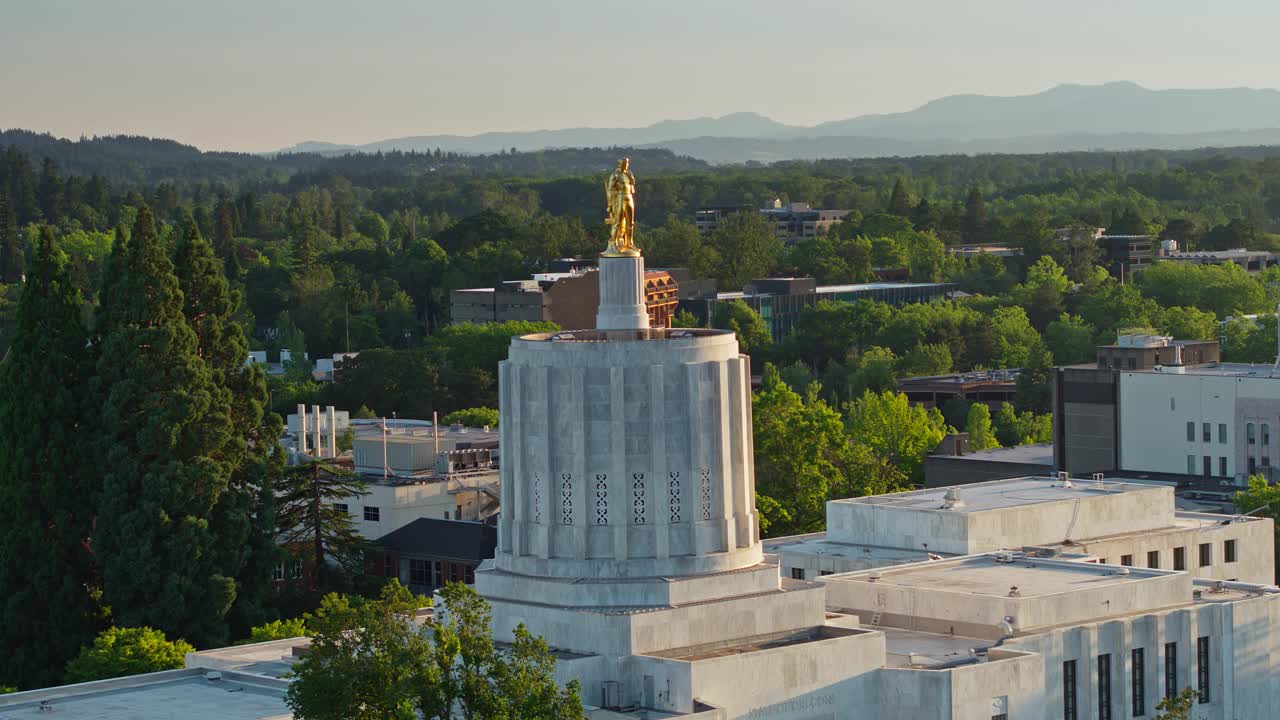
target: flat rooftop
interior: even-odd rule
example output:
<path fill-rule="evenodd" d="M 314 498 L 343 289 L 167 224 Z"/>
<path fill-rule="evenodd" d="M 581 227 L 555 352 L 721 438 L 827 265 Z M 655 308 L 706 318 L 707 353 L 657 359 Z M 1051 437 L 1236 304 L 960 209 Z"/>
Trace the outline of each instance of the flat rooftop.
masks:
<path fill-rule="evenodd" d="M 887 627 L 864 626 L 882 632 L 885 638 L 887 666 L 892 667 L 916 667 L 943 666 L 972 659 L 971 650 L 981 650 L 995 645 L 993 641 L 983 639 L 931 633 Z"/>
<path fill-rule="evenodd" d="M 1076 499 L 1088 496 L 1102 496 L 1153 490 L 1155 486 L 1120 482 L 1105 481 L 1100 484 L 1090 480 L 1074 479 L 1071 487 L 1065 487 L 1054 478 L 1028 476 L 949 487 L 944 487 L 840 500 L 833 502 L 843 504 L 868 504 L 915 510 L 944 510 L 947 492 L 954 489 L 959 493 L 962 504 L 946 509 L 952 513 L 968 513 Z"/>
<path fill-rule="evenodd" d="M 898 587 L 934 590 L 990 597 L 1011 597 L 1011 588 L 1017 587 L 1017 597 L 1034 597 L 1064 593 L 1103 586 L 1134 582 L 1168 573 L 1136 568 L 1123 568 L 1073 561 L 1053 561 L 1027 557 L 1015 554 L 1012 562 L 998 562 L 995 553 L 881 569 L 876 583 Z M 869 574 L 865 573 L 856 579 L 870 580 Z"/>
<path fill-rule="evenodd" d="M 0 696 L 0 718 L 12 720 L 56 718 L 60 720 L 256 720 L 284 720 L 293 716 L 285 701 L 285 681 L 270 682 L 226 672 L 221 680 L 208 681 L 202 668 L 148 674 Z"/>
<path fill-rule="evenodd" d="M 1229 377 L 1252 377 L 1280 379 L 1280 375 L 1271 364 L 1258 364 L 1217 362 L 1195 365 L 1173 366 L 1165 366 L 1161 369 L 1152 368 L 1137 370 L 1125 370 L 1121 372 L 1168 375 L 1224 376 Z"/>
<path fill-rule="evenodd" d="M 940 455 L 936 457 L 945 457 L 949 459 L 983 462 L 996 462 L 1030 464 L 1037 464 L 1052 466 L 1054 461 L 1053 443 L 1043 443 L 990 449 L 965 453 L 964 455 Z"/>

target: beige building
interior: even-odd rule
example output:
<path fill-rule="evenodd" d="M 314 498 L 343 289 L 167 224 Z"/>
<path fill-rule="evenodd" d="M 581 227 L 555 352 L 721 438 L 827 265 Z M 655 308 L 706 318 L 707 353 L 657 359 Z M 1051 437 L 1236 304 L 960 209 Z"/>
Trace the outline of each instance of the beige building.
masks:
<path fill-rule="evenodd" d="M 1184 571 L 1197 578 L 1270 584 L 1275 580 L 1274 554 L 1267 545 L 1274 532 L 1272 520 L 1176 510 L 1173 486 L 1115 481 L 1074 480 L 1065 482 L 1055 477 L 1025 477 L 829 502 L 826 533 L 766 541 L 766 550 L 776 554 L 783 575 L 797 579 L 811 579 L 825 575 L 921 561 L 933 556 L 950 557 L 1006 550 L 1034 552 L 1038 557 L 1062 557 L 1103 564 Z"/>

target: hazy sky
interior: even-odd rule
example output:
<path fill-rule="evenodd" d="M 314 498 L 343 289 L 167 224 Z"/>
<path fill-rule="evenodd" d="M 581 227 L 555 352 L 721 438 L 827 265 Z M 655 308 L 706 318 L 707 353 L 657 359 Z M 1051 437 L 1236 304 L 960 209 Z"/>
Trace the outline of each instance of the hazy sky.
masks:
<path fill-rule="evenodd" d="M 753 110 L 787 123 L 808 124 L 867 113 L 906 110 L 937 97 L 953 93 L 1025 94 L 1063 82 L 1131 80 L 1152 88 L 1280 85 L 1280 57 L 1274 42 L 1280 7 L 1274 0 L 968 0 L 773 0 L 640 0 L 636 2 L 556 0 L 0 0 L 0 127 L 24 127 L 63 135 L 126 133 L 168 137 L 209 149 L 269 150 L 308 140 L 356 143 L 409 135 L 582 126 L 639 126 L 662 120 Z"/>

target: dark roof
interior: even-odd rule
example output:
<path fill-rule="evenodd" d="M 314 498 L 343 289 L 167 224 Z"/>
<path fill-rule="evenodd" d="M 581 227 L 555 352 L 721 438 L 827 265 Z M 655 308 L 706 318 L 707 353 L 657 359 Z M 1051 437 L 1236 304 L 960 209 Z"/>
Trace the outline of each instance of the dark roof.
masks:
<path fill-rule="evenodd" d="M 403 555 L 411 555 L 476 562 L 493 557 L 497 542 L 497 530 L 495 526 L 482 522 L 428 518 L 420 518 L 380 538 L 377 542 L 385 548 L 397 550 Z"/>

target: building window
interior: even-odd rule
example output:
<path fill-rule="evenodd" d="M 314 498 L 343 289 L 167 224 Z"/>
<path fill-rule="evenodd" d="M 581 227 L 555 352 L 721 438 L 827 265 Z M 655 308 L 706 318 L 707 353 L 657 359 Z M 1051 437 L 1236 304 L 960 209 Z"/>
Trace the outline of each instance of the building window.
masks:
<path fill-rule="evenodd" d="M 1127 358 L 1127 365 L 1129 370 L 1135 370 L 1137 366 L 1136 362 L 1136 358 L 1132 357 Z"/>
<path fill-rule="evenodd" d="M 473 585 L 475 581 L 474 568 L 473 566 L 468 565 L 464 567 L 464 573 L 463 582 L 469 585 Z"/>
<path fill-rule="evenodd" d="M 1110 654 L 1103 654 L 1098 656 L 1097 663 L 1098 705 L 1098 720 L 1111 720 L 1111 683 Z"/>
<path fill-rule="evenodd" d="M 1076 660 L 1068 660 L 1063 663 L 1063 714 L 1064 720 L 1077 720 L 1077 713 L 1076 697 L 1077 693 L 1076 672 Z"/>
<path fill-rule="evenodd" d="M 429 586 L 433 586 L 430 565 L 428 560 L 410 558 L 409 561 L 409 583 L 412 585 Z"/>
<path fill-rule="evenodd" d="M 1188 442 L 1195 442 L 1195 423 L 1192 421 L 1188 421 L 1186 424 L 1186 438 Z"/>
<path fill-rule="evenodd" d="M 1271 464 L 1270 460 L 1271 460 L 1269 455 L 1263 455 L 1261 458 L 1261 464 L 1263 468 L 1269 468 Z"/>
<path fill-rule="evenodd" d="M 456 505 L 455 510 L 455 519 L 462 519 L 463 510 L 461 505 Z"/>
<path fill-rule="evenodd" d="M 289 574 L 291 579 L 296 580 L 303 578 L 303 561 L 300 559 L 295 559 L 290 563 Z"/>
<path fill-rule="evenodd" d="M 1228 475 L 1227 470 L 1227 458 L 1224 456 L 1219 456 L 1219 477 L 1225 477 Z"/>
<path fill-rule="evenodd" d="M 1256 473 L 1256 459 L 1253 457 L 1248 457 L 1248 471 L 1251 476 Z"/>
<path fill-rule="evenodd" d="M 1176 571 L 1185 571 L 1186 567 L 1185 556 L 1185 547 L 1175 547 L 1173 551 L 1173 569 Z"/>
<path fill-rule="evenodd" d="M 375 522 L 380 521 L 380 510 L 378 507 L 370 506 L 364 506 L 363 511 L 363 516 L 365 520 Z"/>
<path fill-rule="evenodd" d="M 1187 457 L 1187 474 L 1191 475 L 1195 474 L 1195 466 L 1196 456 L 1189 454 Z"/>
<path fill-rule="evenodd" d="M 1158 569 L 1160 566 L 1159 550 L 1155 551 L 1149 551 L 1147 554 L 1147 568 Z"/>
<path fill-rule="evenodd" d="M 1210 703 L 1210 689 L 1209 685 L 1210 679 L 1209 665 L 1210 659 L 1210 637 L 1202 636 L 1197 639 L 1197 667 L 1198 703 L 1203 704 Z"/>
<path fill-rule="evenodd" d="M 431 572 L 432 586 L 436 587 L 440 587 L 446 584 L 447 579 L 444 572 L 444 564 L 440 561 L 431 561 Z"/>
<path fill-rule="evenodd" d="M 1224 562 L 1229 563 L 1233 563 L 1237 561 L 1236 548 L 1236 540 L 1232 539 L 1224 541 Z"/>
<path fill-rule="evenodd" d="M 1269 423 L 1262 423 L 1260 427 L 1261 429 L 1261 444 L 1265 446 L 1269 444 Z"/>
<path fill-rule="evenodd" d="M 1256 444 L 1255 424 L 1250 422 L 1246 424 L 1246 436 L 1248 444 Z"/>
<path fill-rule="evenodd" d="M 332 508 L 336 511 L 345 513 L 349 512 L 349 508 L 348 504 L 344 503 L 334 503 Z"/>
<path fill-rule="evenodd" d="M 1218 440 L 1220 444 L 1227 444 L 1227 427 L 1225 423 L 1219 423 L 1218 426 Z"/>
<path fill-rule="evenodd" d="M 272 581 L 283 581 L 285 578 L 285 563 L 281 562 L 273 566 L 272 571 Z"/>
<path fill-rule="evenodd" d="M 1212 427 L 1210 423 L 1204 422 L 1202 425 L 1202 440 L 1204 443 L 1208 443 L 1212 442 Z"/>
<path fill-rule="evenodd" d="M 1133 566 L 1133 555 L 1122 555 L 1121 557 L 1120 564 L 1123 566 Z"/>
<path fill-rule="evenodd" d="M 1141 718 L 1145 713 L 1145 676 L 1144 649 L 1136 648 L 1131 651 L 1132 666 L 1131 671 L 1132 716 Z"/>
<path fill-rule="evenodd" d="M 803 568 L 791 568 L 791 578 L 798 580 L 805 580 L 805 572 Z"/>
<path fill-rule="evenodd" d="M 1165 688 L 1165 698 L 1175 698 L 1179 691 L 1177 679 L 1177 642 L 1170 642 L 1164 644 Z"/>
<path fill-rule="evenodd" d="M 1203 474 L 1206 478 L 1211 476 L 1212 470 L 1212 458 L 1209 456 L 1203 456 L 1202 463 Z"/>
<path fill-rule="evenodd" d="M 1211 543 L 1201 543 L 1199 546 L 1199 567 L 1209 567 L 1211 564 Z"/>

